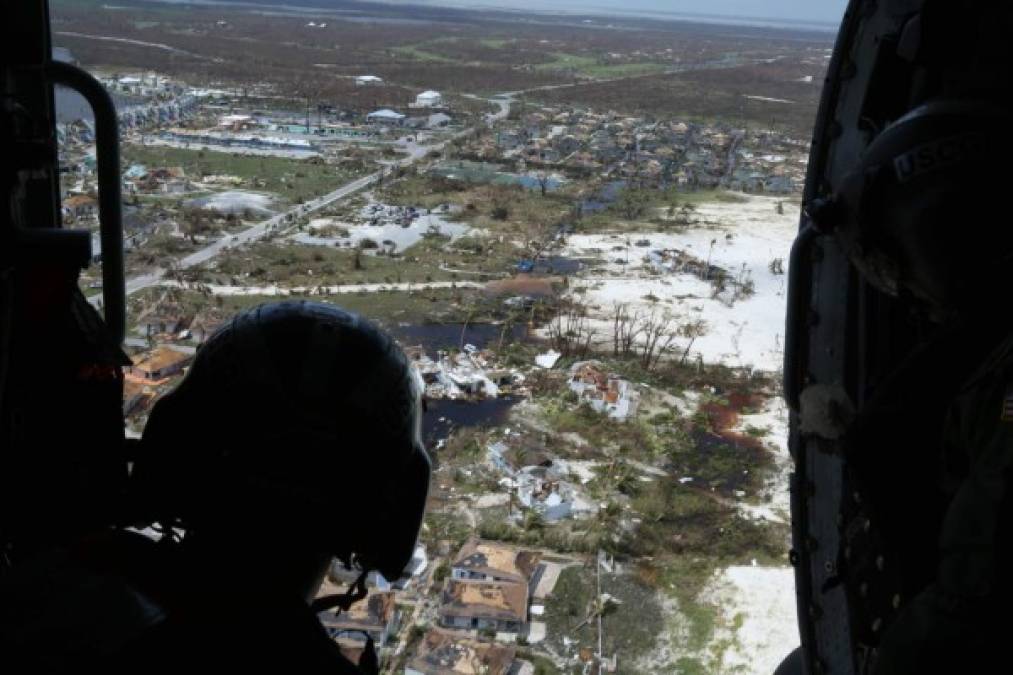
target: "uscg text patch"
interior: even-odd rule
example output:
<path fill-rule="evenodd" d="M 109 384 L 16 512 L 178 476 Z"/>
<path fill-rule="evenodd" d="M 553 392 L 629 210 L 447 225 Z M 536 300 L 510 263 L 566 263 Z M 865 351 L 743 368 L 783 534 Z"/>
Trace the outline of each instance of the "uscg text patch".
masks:
<path fill-rule="evenodd" d="M 1001 418 L 1001 422 L 1013 422 L 1013 385 L 1009 385 L 1003 397 L 1002 405 Z"/>

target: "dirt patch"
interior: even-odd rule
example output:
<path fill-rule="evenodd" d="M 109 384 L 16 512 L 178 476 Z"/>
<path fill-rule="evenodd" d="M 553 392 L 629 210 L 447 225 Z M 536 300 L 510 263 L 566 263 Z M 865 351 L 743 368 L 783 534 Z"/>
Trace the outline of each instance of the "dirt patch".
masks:
<path fill-rule="evenodd" d="M 485 292 L 490 295 L 499 296 L 506 295 L 515 296 L 550 297 L 555 295 L 555 287 L 563 283 L 563 278 L 557 277 L 532 276 L 527 274 L 518 274 L 514 278 L 492 281 L 486 285 Z"/>
<path fill-rule="evenodd" d="M 707 416 L 712 428 L 717 432 L 723 435 L 738 425 L 740 415 L 746 410 L 752 410 L 760 408 L 765 401 L 765 397 L 756 393 L 739 391 L 730 393 L 724 401 L 714 401 L 703 404 L 701 408 Z"/>

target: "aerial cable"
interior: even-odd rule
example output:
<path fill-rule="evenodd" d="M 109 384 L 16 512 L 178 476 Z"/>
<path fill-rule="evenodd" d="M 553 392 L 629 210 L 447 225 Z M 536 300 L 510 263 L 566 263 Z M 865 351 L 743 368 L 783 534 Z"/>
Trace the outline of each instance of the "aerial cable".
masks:
<path fill-rule="evenodd" d="M 365 598 L 368 594 L 365 583 L 369 570 L 363 569 L 356 580 L 350 584 L 345 593 L 329 595 L 315 599 L 311 605 L 311 610 L 316 614 L 337 607 L 336 617 L 342 611 L 346 611 L 355 603 Z"/>

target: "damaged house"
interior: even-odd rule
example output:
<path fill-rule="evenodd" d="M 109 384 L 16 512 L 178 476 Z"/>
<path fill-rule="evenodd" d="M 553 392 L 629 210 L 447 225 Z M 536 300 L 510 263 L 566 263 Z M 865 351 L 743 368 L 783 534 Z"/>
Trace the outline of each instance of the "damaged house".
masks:
<path fill-rule="evenodd" d="M 504 582 L 490 582 L 448 580 L 442 599 L 439 615 L 440 624 L 448 628 L 480 630 L 492 630 L 497 632 L 520 633 L 527 623 L 528 605 L 528 583 Z"/>
<path fill-rule="evenodd" d="M 587 403 L 595 410 L 618 420 L 625 420 L 635 415 L 639 402 L 639 394 L 632 383 L 602 369 L 598 361 L 584 361 L 575 363 L 570 370 L 569 387 L 579 398 L 582 403 Z"/>
<path fill-rule="evenodd" d="M 146 353 L 135 358 L 132 364 L 124 369 L 124 379 L 147 385 L 158 385 L 164 383 L 170 377 L 181 372 L 193 360 L 193 354 L 177 350 L 167 346 L 161 345 Z"/>
<path fill-rule="evenodd" d="M 553 522 L 577 515 L 585 515 L 591 512 L 593 506 L 579 495 L 578 490 L 561 476 L 554 467 L 528 466 L 518 472 L 515 477 L 517 499 L 521 505 L 538 513 L 548 522 Z"/>
<path fill-rule="evenodd" d="M 580 490 L 570 482 L 548 454 L 542 451 L 524 448 L 513 448 L 501 441 L 487 445 L 487 457 L 494 467 L 510 477 L 501 480 L 500 484 L 509 488 L 516 497 L 516 501 L 524 508 L 533 510 L 550 523 L 573 516 L 587 515 L 593 509 L 592 504 L 582 497 Z"/>
<path fill-rule="evenodd" d="M 407 664 L 404 671 L 405 675 L 475 675 L 480 673 L 484 675 L 506 675 L 510 673 L 516 658 L 516 647 L 461 638 L 431 629 L 425 635 L 419 645 L 414 656 Z"/>
<path fill-rule="evenodd" d="M 517 387 L 524 381 L 523 375 L 512 369 L 493 368 L 493 356 L 490 352 L 480 351 L 471 345 L 466 345 L 462 352 L 439 351 L 435 360 L 429 357 L 421 346 L 409 347 L 405 349 L 417 377 L 423 386 L 427 397 L 433 399 L 491 398 L 515 392 Z"/>
<path fill-rule="evenodd" d="M 365 634 L 372 639 L 377 648 L 384 647 L 389 638 L 397 632 L 398 624 L 398 613 L 393 592 L 372 589 L 366 598 L 351 605 L 349 609 L 336 614 L 332 611 L 326 611 L 319 614 L 320 621 L 331 638 L 343 643 L 347 642 L 352 645 L 365 643 Z M 328 580 L 323 585 L 319 595 L 340 594 L 345 589 L 334 584 Z"/>
<path fill-rule="evenodd" d="M 444 591 L 439 614 L 441 625 L 448 628 L 487 630 L 512 633 L 521 632 L 527 623 L 530 581 L 539 568 L 540 554 L 472 538 L 462 547 L 451 567 L 451 576 Z"/>
<path fill-rule="evenodd" d="M 462 547 L 451 566 L 451 575 L 453 579 L 475 581 L 503 581 L 521 583 L 526 587 L 536 570 L 540 560 L 540 554 L 530 551 L 519 550 L 502 544 L 470 538 Z"/>

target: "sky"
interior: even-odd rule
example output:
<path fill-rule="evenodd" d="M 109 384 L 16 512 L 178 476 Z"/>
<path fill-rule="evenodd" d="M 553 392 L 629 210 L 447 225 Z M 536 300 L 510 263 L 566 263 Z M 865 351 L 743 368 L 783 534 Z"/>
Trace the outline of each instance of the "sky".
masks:
<path fill-rule="evenodd" d="M 769 19 L 789 21 L 839 23 L 848 0 L 422 0 L 426 4 L 462 7 L 470 6 L 497 7 L 513 9 L 535 9 L 545 11 L 565 11 L 628 14 L 677 14 L 681 13 L 731 17 Z"/>

